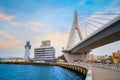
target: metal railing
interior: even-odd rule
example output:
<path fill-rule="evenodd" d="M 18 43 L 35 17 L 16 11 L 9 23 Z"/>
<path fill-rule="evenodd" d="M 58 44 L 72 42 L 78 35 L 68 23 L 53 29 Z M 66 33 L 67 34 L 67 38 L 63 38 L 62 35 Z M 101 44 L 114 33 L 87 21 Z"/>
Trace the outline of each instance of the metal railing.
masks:
<path fill-rule="evenodd" d="M 116 71 L 120 71 L 120 65 L 116 64 L 107 64 L 97 63 L 93 63 L 92 66 L 104 68 Z"/>

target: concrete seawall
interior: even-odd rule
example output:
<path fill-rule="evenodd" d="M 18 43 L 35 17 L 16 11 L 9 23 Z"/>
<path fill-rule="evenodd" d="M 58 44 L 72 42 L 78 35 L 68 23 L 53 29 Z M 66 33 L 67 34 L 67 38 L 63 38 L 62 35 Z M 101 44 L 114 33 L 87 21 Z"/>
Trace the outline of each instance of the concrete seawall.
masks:
<path fill-rule="evenodd" d="M 85 76 L 85 80 L 92 80 L 92 74 L 91 67 L 87 65 L 83 64 L 85 65 L 81 64 L 83 65 L 76 64 L 64 63 L 56 63 L 56 65 L 61 67 L 75 71 L 76 71 L 83 74 Z M 51 64 L 49 65 L 53 65 L 55 64 Z"/>
<path fill-rule="evenodd" d="M 70 70 L 76 71 L 82 73 L 85 77 L 87 74 L 88 70 L 85 68 L 80 66 L 68 64 L 63 63 L 65 64 L 61 63 L 56 63 L 56 65 Z M 53 65 L 54 65 L 54 64 L 53 63 Z"/>

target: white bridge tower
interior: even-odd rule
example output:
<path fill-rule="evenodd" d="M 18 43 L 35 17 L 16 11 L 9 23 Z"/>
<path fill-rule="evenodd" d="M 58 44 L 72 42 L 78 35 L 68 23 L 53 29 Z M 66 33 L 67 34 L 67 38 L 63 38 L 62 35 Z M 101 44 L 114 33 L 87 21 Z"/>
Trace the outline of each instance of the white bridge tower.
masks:
<path fill-rule="evenodd" d="M 81 33 L 80 28 L 78 24 L 78 14 L 76 9 L 74 13 L 74 18 L 71 30 L 69 36 L 67 44 L 65 50 L 69 50 L 75 46 L 76 44 L 75 45 L 76 40 L 76 36 L 74 35 L 78 34 L 79 40 L 82 40 L 83 38 Z M 66 57 L 67 62 L 74 62 L 76 58 L 78 61 L 80 58 L 80 54 L 74 54 L 68 53 L 64 53 L 65 59 Z"/>

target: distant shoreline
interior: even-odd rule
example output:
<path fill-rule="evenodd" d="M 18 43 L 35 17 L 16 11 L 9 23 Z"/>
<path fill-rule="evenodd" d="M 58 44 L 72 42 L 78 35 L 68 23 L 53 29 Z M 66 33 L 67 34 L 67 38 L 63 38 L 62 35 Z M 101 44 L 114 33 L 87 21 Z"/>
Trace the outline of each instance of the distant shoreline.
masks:
<path fill-rule="evenodd" d="M 40 65 L 53 66 L 57 66 L 57 63 L 42 63 L 30 62 L 0 62 L 0 64 L 19 64 L 32 65 Z"/>

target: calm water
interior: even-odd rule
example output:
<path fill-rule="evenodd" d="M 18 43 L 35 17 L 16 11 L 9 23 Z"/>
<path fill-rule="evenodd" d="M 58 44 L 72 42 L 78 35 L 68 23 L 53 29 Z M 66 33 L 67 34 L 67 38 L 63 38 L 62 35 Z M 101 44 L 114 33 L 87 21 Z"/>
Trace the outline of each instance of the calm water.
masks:
<path fill-rule="evenodd" d="M 83 75 L 80 74 L 73 71 L 68 70 L 57 66 L 45 66 L 29 65 L 23 65 L 7 64 L 0 64 L 0 80 L 84 80 L 83 77 L 84 79 Z"/>

